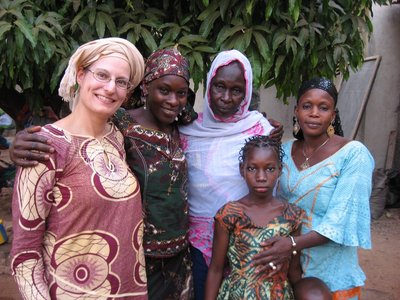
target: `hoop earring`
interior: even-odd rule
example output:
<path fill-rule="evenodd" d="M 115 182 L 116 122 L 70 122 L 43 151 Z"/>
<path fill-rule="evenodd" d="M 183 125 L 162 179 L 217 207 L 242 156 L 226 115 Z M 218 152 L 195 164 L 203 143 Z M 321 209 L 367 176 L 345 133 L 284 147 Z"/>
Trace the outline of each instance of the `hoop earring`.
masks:
<path fill-rule="evenodd" d="M 296 117 L 294 117 L 293 133 L 295 135 L 297 135 L 300 130 L 300 126 L 299 125 Z"/>
<path fill-rule="evenodd" d="M 333 136 L 335 134 L 335 130 L 332 124 L 332 122 L 327 129 L 327 134 L 329 138 Z"/>

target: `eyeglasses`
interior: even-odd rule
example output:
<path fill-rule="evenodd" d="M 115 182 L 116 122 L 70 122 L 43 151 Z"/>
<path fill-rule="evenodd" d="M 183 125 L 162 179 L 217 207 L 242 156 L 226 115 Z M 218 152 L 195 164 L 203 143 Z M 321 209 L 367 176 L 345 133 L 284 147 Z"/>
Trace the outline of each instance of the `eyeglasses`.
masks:
<path fill-rule="evenodd" d="M 100 82 L 107 83 L 111 81 L 112 79 L 111 75 L 106 71 L 104 70 L 97 70 L 93 71 L 89 69 L 87 69 L 88 71 L 92 73 L 95 79 Z M 124 79 L 118 78 L 114 80 L 117 87 L 123 89 L 128 90 L 132 88 L 132 85 L 128 80 Z"/>

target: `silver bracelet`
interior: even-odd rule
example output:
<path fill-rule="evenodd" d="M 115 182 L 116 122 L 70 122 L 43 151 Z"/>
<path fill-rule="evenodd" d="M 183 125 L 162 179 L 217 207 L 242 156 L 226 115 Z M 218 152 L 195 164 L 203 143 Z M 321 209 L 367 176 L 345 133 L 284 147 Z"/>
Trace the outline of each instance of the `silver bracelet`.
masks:
<path fill-rule="evenodd" d="M 295 255 L 297 254 L 297 252 L 295 248 L 296 246 L 297 245 L 293 236 L 289 235 L 290 240 L 291 239 L 293 250 L 292 254 Z"/>

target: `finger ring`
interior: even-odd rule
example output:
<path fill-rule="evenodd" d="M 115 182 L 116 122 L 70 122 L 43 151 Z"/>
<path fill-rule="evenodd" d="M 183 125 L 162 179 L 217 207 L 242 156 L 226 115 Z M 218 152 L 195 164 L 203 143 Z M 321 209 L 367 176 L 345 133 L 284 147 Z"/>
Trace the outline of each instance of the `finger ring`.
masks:
<path fill-rule="evenodd" d="M 274 270 L 276 270 L 277 267 L 272 263 L 274 262 L 269 262 L 269 266 Z"/>

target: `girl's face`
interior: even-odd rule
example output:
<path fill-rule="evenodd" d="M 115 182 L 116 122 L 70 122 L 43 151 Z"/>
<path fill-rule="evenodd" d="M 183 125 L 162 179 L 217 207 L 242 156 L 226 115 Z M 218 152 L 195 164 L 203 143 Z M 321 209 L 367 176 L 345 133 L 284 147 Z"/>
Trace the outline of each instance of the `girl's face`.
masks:
<path fill-rule="evenodd" d="M 115 112 L 127 98 L 129 90 L 117 86 L 117 81 L 119 85 L 125 82 L 129 82 L 130 70 L 128 62 L 120 57 L 112 56 L 101 58 L 85 69 L 79 69 L 77 73 L 77 81 L 79 85 L 79 99 L 76 108 L 80 107 L 89 112 L 97 114 L 108 118 L 114 114 Z"/>
<path fill-rule="evenodd" d="M 151 113 L 154 118 L 154 121 L 160 125 L 166 126 L 173 123 L 175 119 L 185 106 L 187 102 L 188 92 L 189 87 L 187 81 L 180 76 L 172 75 L 167 75 L 151 81 L 147 87 L 148 94 L 146 98 L 146 104 L 147 108 Z"/>
<path fill-rule="evenodd" d="M 249 149 L 243 162 L 240 166 L 240 173 L 245 180 L 251 194 L 263 197 L 268 195 L 272 195 L 273 190 L 282 168 L 277 153 L 268 147 L 259 148 L 255 147 L 256 148 Z"/>
<path fill-rule="evenodd" d="M 295 109 L 295 115 L 303 132 L 304 136 L 318 136 L 326 134 L 326 130 L 333 121 L 335 117 L 335 110 L 334 101 L 332 97 L 325 91 L 320 89 L 310 89 L 303 94 L 300 98 Z"/>
<path fill-rule="evenodd" d="M 246 90 L 246 85 L 243 68 L 239 62 L 234 62 L 228 65 L 220 67 L 211 81 L 209 93 L 210 93 L 210 108 L 217 117 L 228 118 L 236 113 L 245 96 Z"/>

